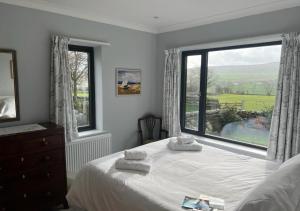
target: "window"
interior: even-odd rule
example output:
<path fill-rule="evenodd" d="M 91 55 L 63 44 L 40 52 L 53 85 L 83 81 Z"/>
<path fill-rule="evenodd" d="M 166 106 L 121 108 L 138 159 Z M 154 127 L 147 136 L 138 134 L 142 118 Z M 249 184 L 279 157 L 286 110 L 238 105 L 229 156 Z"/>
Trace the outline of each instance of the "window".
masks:
<path fill-rule="evenodd" d="M 81 131 L 95 129 L 95 93 L 94 70 L 94 51 L 92 47 L 88 47 L 72 45 L 69 45 L 69 52 L 68 52 L 72 83 L 72 92 L 75 112 L 77 120 L 78 130 Z"/>
<path fill-rule="evenodd" d="M 264 148 L 268 145 L 268 140 L 273 109 L 275 102 L 276 89 L 278 76 L 281 48 L 281 42 L 271 42 L 269 43 L 264 43 L 230 47 L 192 51 L 186 51 L 182 53 L 182 84 L 181 107 L 181 123 L 182 131 L 194 134 L 237 143 Z"/>

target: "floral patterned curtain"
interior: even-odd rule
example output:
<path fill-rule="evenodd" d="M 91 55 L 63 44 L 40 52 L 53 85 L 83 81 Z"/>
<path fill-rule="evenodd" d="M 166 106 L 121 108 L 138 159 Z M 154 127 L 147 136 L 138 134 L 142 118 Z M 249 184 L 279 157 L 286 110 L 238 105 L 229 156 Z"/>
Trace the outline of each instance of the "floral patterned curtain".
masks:
<path fill-rule="evenodd" d="M 65 131 L 65 141 L 70 142 L 74 139 L 78 137 L 77 122 L 74 111 L 74 106 L 72 96 L 71 87 L 72 85 L 68 59 L 68 48 L 69 38 L 61 36 L 52 36 L 51 43 L 51 70 L 50 74 L 51 79 L 50 86 L 50 121 L 64 127 Z"/>
<path fill-rule="evenodd" d="M 178 136 L 181 132 L 180 128 L 179 105 L 180 81 L 179 60 L 179 56 L 180 52 L 179 49 L 171 49 L 165 51 L 165 67 L 164 74 L 163 97 L 163 128 L 169 131 L 169 136 Z"/>
<path fill-rule="evenodd" d="M 282 162 L 292 157 L 300 152 L 300 33 L 294 33 L 284 34 L 283 36 L 281 58 L 279 76 L 278 80 L 276 101 L 273 113 L 268 151 L 268 158 Z"/>

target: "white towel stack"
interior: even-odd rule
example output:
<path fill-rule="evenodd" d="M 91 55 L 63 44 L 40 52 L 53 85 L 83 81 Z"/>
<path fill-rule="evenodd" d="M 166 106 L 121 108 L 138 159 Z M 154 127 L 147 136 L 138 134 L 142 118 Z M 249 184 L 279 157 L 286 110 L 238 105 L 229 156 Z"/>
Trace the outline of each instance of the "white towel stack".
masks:
<path fill-rule="evenodd" d="M 189 135 L 190 136 L 178 136 L 177 139 L 177 143 L 180 144 L 190 144 L 194 142 L 195 141 L 194 137 Z"/>
<path fill-rule="evenodd" d="M 124 153 L 124 158 L 127 160 L 145 160 L 147 157 L 147 153 L 144 151 L 132 149 L 133 150 L 125 150 Z"/>
<path fill-rule="evenodd" d="M 120 158 L 116 161 L 115 166 L 117 169 L 124 170 L 131 170 L 138 171 L 142 172 L 147 173 L 149 172 L 151 168 L 151 164 L 149 159 L 147 158 L 147 154 L 145 151 L 137 150 L 125 150 L 124 153 L 124 157 L 122 158 Z"/>
<path fill-rule="evenodd" d="M 168 145 L 169 149 L 176 151 L 201 151 L 203 146 L 196 141 L 195 140 L 193 136 L 180 136 L 178 137 L 174 137 L 170 138 Z"/>

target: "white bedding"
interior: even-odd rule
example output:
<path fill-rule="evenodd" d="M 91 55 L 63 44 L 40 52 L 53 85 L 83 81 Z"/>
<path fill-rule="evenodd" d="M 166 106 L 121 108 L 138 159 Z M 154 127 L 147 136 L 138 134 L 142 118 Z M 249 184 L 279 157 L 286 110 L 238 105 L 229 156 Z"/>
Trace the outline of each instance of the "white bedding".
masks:
<path fill-rule="evenodd" d="M 185 195 L 198 197 L 200 193 L 225 199 L 225 210 L 230 211 L 234 210 L 240 200 L 259 182 L 276 169 L 278 165 L 272 162 L 241 155 L 211 147 L 204 145 L 202 152 L 180 152 L 170 151 L 167 147 L 168 138 L 161 141 L 137 147 L 146 151 L 152 160 L 152 166 L 150 174 L 145 174 L 127 171 L 120 171 L 115 169 L 114 164 L 115 160 L 123 156 L 123 152 L 116 153 L 111 155 L 91 162 L 79 172 L 67 196 L 68 201 L 71 206 L 83 208 L 89 211 L 164 211 L 168 210 L 177 211 L 182 211 L 181 203 Z"/>
<path fill-rule="evenodd" d="M 0 119 L 3 118 L 15 118 L 16 116 L 15 100 L 14 96 L 0 96 Z"/>

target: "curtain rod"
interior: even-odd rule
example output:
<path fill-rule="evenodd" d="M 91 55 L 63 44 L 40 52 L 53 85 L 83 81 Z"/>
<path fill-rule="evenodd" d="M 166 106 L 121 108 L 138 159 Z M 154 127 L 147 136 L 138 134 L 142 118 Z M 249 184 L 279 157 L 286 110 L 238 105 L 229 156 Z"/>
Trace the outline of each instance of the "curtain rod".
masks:
<path fill-rule="evenodd" d="M 71 36 L 70 41 L 71 43 L 78 44 L 84 44 L 94 46 L 110 46 L 111 44 L 112 43 L 101 41 L 89 40 L 77 38 L 72 38 Z"/>
<path fill-rule="evenodd" d="M 207 43 L 192 45 L 179 47 L 180 51 L 196 50 L 201 49 L 213 48 L 230 46 L 246 44 L 253 44 L 261 42 L 267 42 L 278 41 L 282 40 L 282 34 L 273 34 L 269 35 L 257 36 L 242 38 L 240 39 L 220 41 Z"/>

